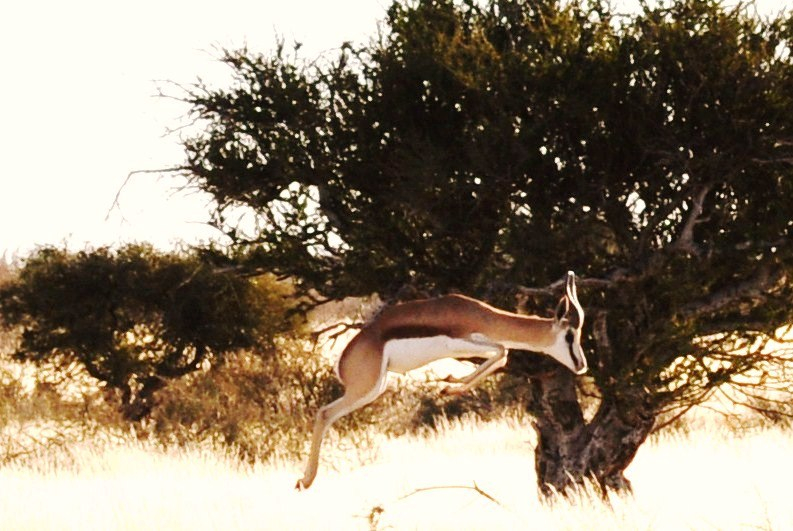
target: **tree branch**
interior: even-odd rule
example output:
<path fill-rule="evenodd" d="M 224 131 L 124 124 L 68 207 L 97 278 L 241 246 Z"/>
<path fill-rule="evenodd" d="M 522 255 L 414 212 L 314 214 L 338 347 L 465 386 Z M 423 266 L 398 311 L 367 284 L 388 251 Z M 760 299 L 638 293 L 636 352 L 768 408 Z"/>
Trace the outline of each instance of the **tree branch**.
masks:
<path fill-rule="evenodd" d="M 626 279 L 630 278 L 627 269 L 621 268 L 617 268 L 603 278 L 585 277 L 576 277 L 576 286 L 587 288 L 606 288 Z M 565 279 L 563 278 L 543 287 L 532 288 L 521 285 L 514 285 L 518 295 L 527 296 L 552 296 L 565 286 Z"/>
<path fill-rule="evenodd" d="M 324 339 L 323 344 L 331 343 L 330 348 L 333 348 L 338 338 L 351 330 L 360 330 L 364 325 L 364 323 L 360 323 L 338 322 L 311 333 L 311 336 L 315 344 L 319 343 L 321 336 L 335 330 L 337 330 Z"/>
<path fill-rule="evenodd" d="M 772 271 L 770 264 L 762 264 L 753 276 L 742 282 L 727 287 L 714 293 L 702 300 L 684 305 L 678 314 L 684 318 L 698 317 L 702 315 L 716 312 L 742 299 L 764 300 L 772 287 L 785 282 L 787 277 L 783 269 Z"/>
<path fill-rule="evenodd" d="M 611 344 L 608 333 L 607 317 L 609 313 L 605 310 L 600 310 L 595 312 L 592 331 L 596 343 L 598 347 L 598 363 L 601 369 L 605 364 L 607 358 L 610 363 L 613 353 Z"/>
<path fill-rule="evenodd" d="M 700 218 L 703 212 L 703 204 L 706 196 L 712 188 L 712 184 L 704 184 L 693 198 L 689 213 L 677 240 L 672 243 L 668 250 L 675 252 L 687 252 L 695 256 L 700 256 L 702 251 L 698 245 L 693 241 L 693 230 L 696 224 L 701 222 Z"/>
<path fill-rule="evenodd" d="M 752 159 L 752 162 L 762 165 L 776 164 L 781 163 L 789 164 L 793 164 L 793 157 L 780 157 L 782 158 L 766 159 L 760 159 L 756 158 Z"/>

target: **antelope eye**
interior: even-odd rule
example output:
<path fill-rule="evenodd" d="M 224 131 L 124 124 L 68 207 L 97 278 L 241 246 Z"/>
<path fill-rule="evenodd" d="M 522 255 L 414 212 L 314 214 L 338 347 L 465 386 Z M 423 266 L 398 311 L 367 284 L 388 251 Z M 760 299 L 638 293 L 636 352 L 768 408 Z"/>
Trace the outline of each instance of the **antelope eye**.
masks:
<path fill-rule="evenodd" d="M 570 330 L 568 330 L 565 336 L 565 340 L 568 344 L 572 344 L 574 340 L 574 335 L 572 331 Z"/>

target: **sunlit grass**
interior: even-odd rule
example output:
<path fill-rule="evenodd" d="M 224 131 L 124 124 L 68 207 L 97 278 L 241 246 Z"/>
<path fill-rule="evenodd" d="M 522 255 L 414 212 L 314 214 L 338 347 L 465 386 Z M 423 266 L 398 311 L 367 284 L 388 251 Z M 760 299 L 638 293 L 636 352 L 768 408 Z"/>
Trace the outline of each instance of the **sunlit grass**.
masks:
<path fill-rule="evenodd" d="M 303 464 L 285 460 L 247 465 L 209 446 L 164 450 L 146 442 L 86 442 L 68 449 L 68 459 L 59 459 L 57 453 L 26 464 L 11 464 L 0 467 L 0 519 L 5 529 L 530 529 L 793 529 L 793 506 L 789 499 L 789 478 L 793 476 L 793 433 L 769 428 L 736 434 L 715 426 L 655 438 L 644 445 L 627 473 L 634 485 L 635 496 L 613 498 L 608 506 L 586 489 L 571 502 L 544 504 L 537 498 L 533 462 L 534 433 L 525 422 L 507 418 L 487 424 L 470 421 L 446 423 L 438 434 L 387 439 L 372 432 L 367 440 L 328 438 L 316 484 L 306 492 L 292 490 Z"/>

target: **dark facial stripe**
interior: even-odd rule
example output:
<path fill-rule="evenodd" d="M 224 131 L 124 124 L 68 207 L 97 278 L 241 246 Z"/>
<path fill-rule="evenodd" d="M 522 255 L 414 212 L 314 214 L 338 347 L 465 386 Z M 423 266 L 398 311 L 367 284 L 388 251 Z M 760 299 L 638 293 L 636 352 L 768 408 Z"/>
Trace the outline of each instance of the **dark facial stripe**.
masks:
<path fill-rule="evenodd" d="M 574 351 L 573 343 L 574 341 L 574 335 L 572 330 L 568 330 L 565 336 L 565 340 L 567 343 L 570 356 L 573 361 L 574 365 L 576 369 L 580 369 L 582 367 L 582 363 L 576 355 Z"/>

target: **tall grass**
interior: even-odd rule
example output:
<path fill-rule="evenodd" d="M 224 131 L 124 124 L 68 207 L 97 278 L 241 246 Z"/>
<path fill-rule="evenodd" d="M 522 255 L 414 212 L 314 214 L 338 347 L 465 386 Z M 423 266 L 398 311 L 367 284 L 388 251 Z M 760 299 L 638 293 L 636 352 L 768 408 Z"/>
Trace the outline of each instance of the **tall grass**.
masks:
<path fill-rule="evenodd" d="M 467 419 L 442 423 L 437 433 L 386 438 L 371 427 L 370 447 L 356 447 L 350 438 L 331 436 L 326 443 L 321 470 L 315 485 L 305 493 L 292 490 L 303 463 L 290 458 L 247 464 L 209 444 L 166 448 L 143 441 L 87 442 L 71 449 L 69 460 L 52 459 L 0 467 L 4 495 L 0 499 L 0 520 L 6 529 L 535 529 L 783 529 L 793 527 L 793 506 L 789 500 L 789 479 L 793 473 L 793 433 L 777 429 L 763 429 L 735 434 L 715 426 L 654 438 L 643 447 L 628 471 L 636 492 L 633 496 L 613 497 L 607 505 L 585 488 L 570 501 L 545 504 L 536 497 L 532 428 L 522 420 L 506 417 L 489 422 Z"/>
<path fill-rule="evenodd" d="M 307 356 L 301 344 L 283 345 L 278 358 L 231 357 L 229 363 L 175 382 L 161 393 L 153 418 L 133 427 L 124 423 L 98 387 L 73 385 L 78 373 L 61 378 L 0 361 L 0 529 L 620 529 L 793 529 L 793 505 L 789 500 L 789 478 L 793 477 L 793 431 L 758 418 L 736 427 L 705 417 L 681 430 L 661 432 L 643 446 L 627 473 L 635 488 L 634 496 L 613 497 L 605 504 L 593 489 L 584 488 L 569 500 L 545 503 L 537 497 L 533 450 L 537 440 L 522 407 L 505 408 L 525 386 L 495 385 L 495 378 L 465 397 L 436 399 L 437 385 L 403 381 L 370 407 L 340 421 L 325 439 L 319 476 L 310 490 L 298 493 L 292 489 L 302 470 L 312 420 L 317 408 L 341 392 L 325 359 Z M 12 351 L 14 334 L 0 336 L 0 354 Z"/>

